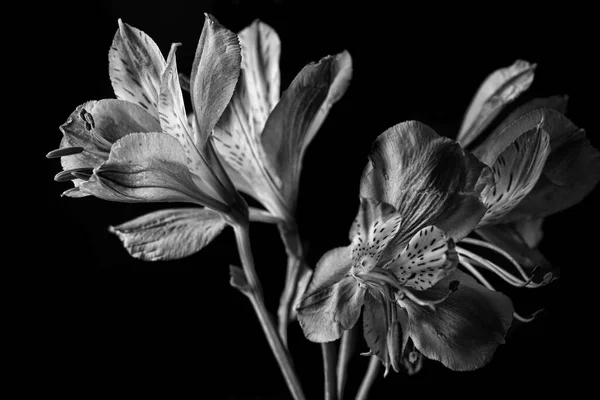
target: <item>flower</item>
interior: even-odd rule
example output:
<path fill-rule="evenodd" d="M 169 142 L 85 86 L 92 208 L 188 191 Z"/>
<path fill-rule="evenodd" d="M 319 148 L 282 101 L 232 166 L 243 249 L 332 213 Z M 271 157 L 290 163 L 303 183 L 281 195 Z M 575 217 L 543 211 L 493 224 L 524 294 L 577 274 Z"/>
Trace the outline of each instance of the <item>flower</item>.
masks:
<path fill-rule="evenodd" d="M 302 162 L 306 149 L 327 116 L 332 105 L 342 97 L 348 87 L 352 73 L 352 59 L 347 51 L 331 56 L 326 56 L 316 63 L 310 63 L 303 68 L 280 97 L 280 81 L 279 62 L 281 43 L 275 30 L 259 20 L 255 21 L 239 33 L 242 56 L 242 72 L 231 102 L 216 127 L 214 133 L 215 147 L 225 162 L 225 166 L 237 189 L 255 198 L 273 215 L 289 226 L 295 226 L 294 217 Z"/>
<path fill-rule="evenodd" d="M 207 13 L 192 68 L 191 90 L 195 119 L 191 126 L 188 121 L 178 75 L 175 54 L 178 44 L 173 44 L 165 61 L 156 43 L 145 33 L 120 21 L 109 54 L 109 75 L 117 98 L 86 102 L 78 107 L 61 128 L 63 136 L 59 149 L 49 153 L 48 158 L 60 157 L 64 171 L 56 175 L 56 181 L 72 180 L 75 186 L 63 194 L 71 197 L 94 196 L 107 200 L 126 202 L 185 202 L 208 207 L 158 211 L 112 229 L 123 241 L 129 252 L 135 256 L 150 260 L 177 258 L 193 253 L 213 238 L 225 226 L 221 216 L 229 220 L 248 219 L 247 205 L 237 192 L 221 164 L 208 138 L 231 97 L 239 76 L 241 58 L 238 37 Z"/>
<path fill-rule="evenodd" d="M 579 128 L 565 117 L 568 96 L 555 96 L 533 99 L 515 110 L 486 137 L 474 146 L 473 154 L 492 169 L 495 181 L 481 193 L 489 209 L 478 225 L 476 232 L 488 242 L 469 240 L 472 244 L 478 244 L 504 254 L 521 273 L 523 279 L 512 276 L 496 266 L 486 263 L 486 268 L 495 271 L 508 282 L 517 285 L 534 285 L 520 267 L 529 268 L 541 266 L 546 272 L 551 265 L 536 248 L 543 236 L 541 226 L 545 217 L 575 205 L 591 192 L 600 179 L 600 152 L 589 144 L 584 130 Z M 509 67 L 496 71 L 485 80 L 468 109 L 457 139 L 465 146 L 481 138 L 485 128 L 506 103 L 527 89 L 533 80 L 535 66 L 520 60 Z M 534 131 L 544 131 L 548 138 L 548 144 L 538 143 L 532 147 L 524 145 L 531 138 Z M 551 274 L 546 273 L 544 283 L 550 282 Z M 484 125 L 472 121 L 487 121 Z"/>
<path fill-rule="evenodd" d="M 350 246 L 332 249 L 319 260 L 309 285 L 297 307 L 298 318 L 305 335 L 311 341 L 326 342 L 338 339 L 344 331 L 352 328 L 358 320 L 362 308 L 365 339 L 373 354 L 380 358 L 389 372 L 390 365 L 397 372 L 407 358 L 417 361 L 412 346 L 426 357 L 439 361 L 452 370 L 473 370 L 486 364 L 504 337 L 512 321 L 513 308 L 511 300 L 503 294 L 485 288 L 468 275 L 457 269 L 459 256 L 454 245 L 475 227 L 487 210 L 480 198 L 481 191 L 491 182 L 490 170 L 453 140 L 440 137 L 426 125 L 412 121 L 396 125 L 379 136 L 373 146 L 372 153 L 361 179 L 359 213 L 350 230 Z"/>

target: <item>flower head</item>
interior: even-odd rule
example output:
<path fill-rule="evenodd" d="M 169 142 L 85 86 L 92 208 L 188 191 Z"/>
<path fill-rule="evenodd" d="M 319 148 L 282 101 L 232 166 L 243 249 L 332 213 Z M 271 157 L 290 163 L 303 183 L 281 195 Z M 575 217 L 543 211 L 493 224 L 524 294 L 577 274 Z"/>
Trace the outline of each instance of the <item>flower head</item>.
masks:
<path fill-rule="evenodd" d="M 533 79 L 535 66 L 520 60 L 509 67 L 496 71 L 486 79 L 475 96 L 467 112 L 457 139 L 464 145 L 475 144 L 473 153 L 493 170 L 494 180 L 482 193 L 483 200 L 487 207 L 486 213 L 478 225 L 477 233 L 491 243 L 496 249 L 508 251 L 515 262 L 526 268 L 541 266 L 549 268 L 550 264 L 536 248 L 542 237 L 541 225 L 545 217 L 573 206 L 590 193 L 600 180 L 600 152 L 590 145 L 583 130 L 566 118 L 567 96 L 556 96 L 531 100 L 515 110 L 490 133 L 476 144 L 475 139 L 483 137 L 484 129 L 507 103 L 529 87 Z M 485 125 L 472 122 L 484 120 Z"/>
<path fill-rule="evenodd" d="M 280 82 L 279 61 L 281 44 L 276 31 L 263 22 L 257 20 L 239 33 L 242 55 L 242 72 L 232 100 L 214 131 L 215 147 L 225 162 L 226 169 L 239 190 L 257 199 L 274 216 L 288 223 L 292 223 L 296 204 L 302 160 L 307 147 L 324 121 L 332 105 L 342 97 L 351 79 L 352 65 L 350 56 L 347 52 L 325 57 L 317 63 L 311 63 L 304 67 L 280 97 Z"/>
<path fill-rule="evenodd" d="M 178 44 L 173 44 L 166 61 L 153 40 L 143 32 L 120 21 L 109 54 L 109 75 L 117 99 L 90 101 L 79 106 L 61 127 L 63 137 L 59 149 L 49 153 L 48 157 L 60 157 L 64 171 L 55 176 L 58 181 L 72 180 L 76 187 L 63 193 L 70 197 L 94 196 L 108 200 L 126 202 L 185 202 L 208 207 L 204 209 L 167 210 L 153 213 L 114 229 L 120 236 L 131 253 L 147 259 L 173 258 L 189 254 L 199 248 L 188 243 L 204 243 L 224 226 L 219 215 L 233 219 L 248 219 L 248 207 L 234 187 L 208 139 L 232 96 L 239 76 L 241 58 L 239 42 L 236 35 L 222 26 L 207 13 L 192 68 L 191 92 L 195 118 L 190 124 L 186 114 L 175 56 Z M 175 248 L 157 250 L 161 242 L 171 242 Z"/>
<path fill-rule="evenodd" d="M 330 250 L 319 261 L 312 279 L 297 308 L 299 321 L 307 338 L 320 343 L 335 340 L 356 324 L 362 308 L 365 339 L 371 350 L 386 366 L 398 371 L 411 345 L 426 357 L 440 361 L 449 368 L 457 370 L 475 369 L 485 364 L 503 339 L 512 320 L 512 302 L 502 294 L 488 290 L 457 269 L 458 257 L 454 242 L 464 237 L 474 228 L 485 213 L 485 206 L 480 200 L 480 193 L 490 180 L 489 169 L 453 141 L 438 136 L 431 128 L 417 122 L 407 122 L 395 126 L 378 137 L 361 180 L 361 201 L 358 215 L 350 231 L 351 245 Z"/>

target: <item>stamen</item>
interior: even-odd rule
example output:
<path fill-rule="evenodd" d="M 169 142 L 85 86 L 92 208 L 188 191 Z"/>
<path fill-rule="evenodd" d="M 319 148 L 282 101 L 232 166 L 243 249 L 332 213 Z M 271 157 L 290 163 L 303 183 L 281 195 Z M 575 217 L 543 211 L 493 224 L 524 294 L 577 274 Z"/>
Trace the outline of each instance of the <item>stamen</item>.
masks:
<path fill-rule="evenodd" d="M 182 73 L 179 73 L 179 81 L 181 89 L 184 91 L 190 92 L 190 77 Z"/>
<path fill-rule="evenodd" d="M 463 255 L 468 257 L 477 263 L 478 265 L 482 266 L 495 273 L 504 280 L 514 286 L 517 287 L 538 288 L 544 286 L 548 282 L 544 282 L 540 284 L 532 282 L 534 276 L 528 277 L 526 281 L 521 280 L 503 269 L 491 261 L 487 260 L 482 257 L 463 248 L 456 246 L 455 248 L 459 255 Z"/>
<path fill-rule="evenodd" d="M 64 182 L 75 179 L 82 179 L 86 180 L 90 178 L 93 172 L 92 168 L 83 167 L 81 168 L 76 168 L 68 170 L 63 171 L 55 175 L 54 180 L 58 182 Z"/>
<path fill-rule="evenodd" d="M 490 249 L 498 253 L 506 258 L 519 272 L 524 279 L 529 279 L 526 273 L 522 268 L 518 262 L 507 252 L 499 247 L 490 243 L 480 240 L 472 238 L 464 238 L 460 241 L 462 242 L 471 244 L 476 245 Z"/>
<path fill-rule="evenodd" d="M 82 153 L 84 149 L 85 148 L 76 146 L 77 147 L 67 147 L 54 150 L 49 152 L 46 156 L 48 158 L 56 158 Z"/>
<path fill-rule="evenodd" d="M 401 288 L 396 294 L 396 301 L 401 305 L 399 302 L 407 298 L 419 305 L 429 307 L 432 311 L 436 311 L 435 305 L 439 304 L 446 300 L 452 293 L 458 289 L 459 283 L 458 281 L 452 281 L 449 285 L 449 291 L 445 296 L 440 299 L 436 300 L 422 300 L 415 296 L 415 294 L 410 291 L 410 289 L 405 288 Z"/>
<path fill-rule="evenodd" d="M 459 256 L 459 263 L 464 267 L 471 273 L 485 286 L 492 291 L 496 291 L 496 289 L 478 272 L 474 266 L 463 257 Z M 541 313 L 545 311 L 544 308 L 533 313 L 530 318 L 526 318 L 522 316 L 516 312 L 513 312 L 513 317 L 518 320 L 522 322 L 527 323 L 532 321 Z"/>

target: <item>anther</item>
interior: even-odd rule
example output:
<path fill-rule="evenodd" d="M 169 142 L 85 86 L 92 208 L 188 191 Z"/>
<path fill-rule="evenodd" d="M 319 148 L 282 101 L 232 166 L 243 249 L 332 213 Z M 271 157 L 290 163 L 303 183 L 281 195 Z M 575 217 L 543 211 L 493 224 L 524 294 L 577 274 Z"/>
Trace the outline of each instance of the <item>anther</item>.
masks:
<path fill-rule="evenodd" d="M 47 153 L 46 157 L 49 158 L 57 158 L 65 156 L 77 154 L 81 153 L 84 149 L 83 147 L 75 146 L 73 147 L 67 147 L 54 150 Z"/>
<path fill-rule="evenodd" d="M 58 182 L 64 182 L 75 179 L 82 179 L 86 180 L 90 178 L 93 172 L 93 168 L 73 168 L 75 169 L 66 170 L 59 173 L 55 175 L 54 180 Z"/>

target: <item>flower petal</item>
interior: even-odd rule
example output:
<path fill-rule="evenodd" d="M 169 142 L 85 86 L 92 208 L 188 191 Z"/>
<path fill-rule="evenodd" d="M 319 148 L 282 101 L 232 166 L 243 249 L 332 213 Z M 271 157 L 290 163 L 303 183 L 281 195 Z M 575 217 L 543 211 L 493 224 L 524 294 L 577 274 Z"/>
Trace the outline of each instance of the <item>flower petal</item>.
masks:
<path fill-rule="evenodd" d="M 276 32 L 273 28 L 261 21 L 256 20 L 238 34 L 241 47 L 243 77 L 239 77 L 244 83 L 248 96 L 248 106 L 251 110 L 251 114 L 254 118 L 253 123 L 255 127 L 254 132 L 257 136 L 261 134 L 269 115 L 278 102 L 280 94 L 280 76 L 279 63 L 281 48 L 281 42 Z"/>
<path fill-rule="evenodd" d="M 132 256 L 146 261 L 173 260 L 189 256 L 199 251 L 214 239 L 225 227 L 225 222 L 219 213 L 206 208 L 184 208 L 176 209 L 162 210 L 148 214 L 114 227 L 110 227 L 110 231 L 118 236 L 126 249 Z"/>
<path fill-rule="evenodd" d="M 482 161 L 491 166 L 495 182 L 486 187 L 482 192 L 482 199 L 487 208 L 486 213 L 480 222 L 479 227 L 506 219 L 506 215 L 530 192 L 540 177 L 550 151 L 549 142 L 549 135 L 539 126 L 523 134 L 508 146 L 495 159 L 493 153 L 489 153 L 482 156 Z"/>
<path fill-rule="evenodd" d="M 551 267 L 550 263 L 536 247 L 542 235 L 540 223 L 543 219 L 533 219 L 523 218 L 522 220 L 516 221 L 510 223 L 490 225 L 478 228 L 476 231 L 482 238 L 506 251 L 524 268 L 533 268 L 537 266 L 547 268 Z"/>
<path fill-rule="evenodd" d="M 117 141 L 113 146 L 108 160 L 94 171 L 94 175 L 87 182 L 80 184 L 80 190 L 106 200 L 129 202 L 189 202 L 207 206 L 218 211 L 226 208 L 206 192 L 211 189 L 198 186 L 201 182 L 194 178 L 187 167 L 184 150 L 177 140 L 171 136 L 163 133 L 133 133 Z"/>
<path fill-rule="evenodd" d="M 516 120 L 501 132 L 496 132 L 491 136 L 474 151 L 479 158 L 492 158 L 517 137 L 528 131 L 540 126 L 550 136 L 550 152 L 541 175 L 531 192 L 502 220 L 506 222 L 524 217 L 543 217 L 565 209 L 578 203 L 593 190 L 600 179 L 600 152 L 591 145 L 585 136 L 585 131 L 577 127 L 568 119 L 557 111 L 550 109 L 537 109 Z"/>
<path fill-rule="evenodd" d="M 84 169 L 92 169 L 107 161 L 112 143 L 131 132 L 145 132 L 160 129 L 157 120 L 140 107 L 136 105 L 122 100 L 107 99 L 98 101 L 89 101 L 77 107 L 60 129 L 63 134 L 59 150 L 50 153 L 66 154 L 61 157 L 61 164 L 64 171 L 68 171 Z M 88 195 L 79 191 L 78 187 L 83 180 L 71 177 L 75 186 L 74 190 L 67 191 L 63 194 L 72 197 L 80 197 Z M 69 149 L 78 149 L 69 154 Z"/>
<path fill-rule="evenodd" d="M 461 371 L 478 369 L 489 362 L 498 345 L 504 343 L 504 338 L 512 322 L 513 307 L 510 299 L 501 293 L 492 291 L 479 284 L 470 276 L 460 271 L 456 271 L 425 292 L 420 292 L 421 299 L 425 295 L 440 298 L 447 292 L 448 282 L 459 280 L 459 288 L 444 301 L 435 307 L 435 311 L 428 307 L 418 305 L 407 299 L 402 301 L 402 306 L 407 309 L 409 316 L 409 333 L 416 348 L 428 358 L 440 361 L 448 368 Z"/>
<path fill-rule="evenodd" d="M 196 52 L 192 70 L 190 86 L 193 106 L 197 123 L 197 134 L 196 143 L 201 150 L 230 100 L 239 77 L 241 60 L 240 48 L 237 35 L 224 27 L 211 15 L 205 13 L 205 21 Z"/>
<path fill-rule="evenodd" d="M 430 127 L 415 121 L 409 121 L 394 126 L 379 136 L 373 144 L 370 162 L 362 174 L 360 195 L 390 204 L 395 207 L 402 218 L 400 230 L 389 246 L 401 250 L 417 232 L 426 226 L 435 225 L 456 240 L 466 236 L 478 222 L 485 212 L 485 208 L 479 199 L 479 192 L 487 181 L 487 168 L 473 156 L 463 150 L 459 144 L 449 139 L 438 136 Z M 387 259 L 384 253 L 381 263 L 388 263 L 395 255 Z"/>
<path fill-rule="evenodd" d="M 145 33 L 119 20 L 119 28 L 116 33 L 109 54 L 109 74 L 114 91 L 117 98 L 131 102 L 140 106 L 150 112 L 153 116 L 158 117 L 157 104 L 159 95 L 160 79 L 165 67 L 165 61 L 156 43 Z"/>
<path fill-rule="evenodd" d="M 457 139 L 465 147 L 477 138 L 498 113 L 502 110 L 504 106 L 512 101 L 524 91 L 528 89 L 532 82 L 534 77 L 535 64 L 531 64 L 522 60 L 517 60 L 511 66 L 497 70 L 487 77 L 478 90 L 469 107 L 466 113 L 460 130 Z"/>
<path fill-rule="evenodd" d="M 213 135 L 215 148 L 225 162 L 227 168 L 236 172 L 234 174 L 237 188 L 244 191 L 259 201 L 272 213 L 284 219 L 291 218 L 291 212 L 286 209 L 278 190 L 282 183 L 273 181 L 273 177 L 265 168 L 264 156 L 257 131 L 255 109 L 251 105 L 249 88 L 242 82 L 247 73 L 244 69 L 241 74 L 237 87 L 232 99 L 215 129 Z"/>
<path fill-rule="evenodd" d="M 421 291 L 428 289 L 452 272 L 458 264 L 458 255 L 455 250 L 454 241 L 450 238 L 441 230 L 433 226 L 429 226 L 419 231 L 409 242 L 406 246 L 394 260 L 384 268 L 391 270 L 397 277 L 400 284 Z"/>
<path fill-rule="evenodd" d="M 298 319 L 305 335 L 309 340 L 317 342 L 328 342 L 338 339 L 344 331 L 353 327 L 359 317 L 364 297 L 364 289 L 359 288 L 357 281 L 347 274 L 352 266 L 349 247 L 341 247 L 329 251 L 319 260 L 307 289 L 296 308 Z"/>
<path fill-rule="evenodd" d="M 379 202 L 369 199 L 361 198 L 360 208 L 357 216 L 352 226 L 350 235 L 352 254 L 352 258 L 354 263 L 361 272 L 366 272 L 375 267 L 380 257 L 387 245 L 393 238 L 399 230 L 401 222 L 401 217 L 392 206 L 385 203 Z"/>
<path fill-rule="evenodd" d="M 318 63 L 311 63 L 304 67 L 282 95 L 281 99 L 269 117 L 261 137 L 264 150 L 264 155 L 269 173 L 274 177 L 273 181 L 282 183 L 281 191 L 286 203 L 291 209 L 295 208 L 302 161 L 306 148 L 324 121 L 332 105 L 342 97 L 348 87 L 352 73 L 352 61 L 349 52 L 343 52 L 334 56 L 323 57 Z"/>
<path fill-rule="evenodd" d="M 367 291 L 364 298 L 363 321 L 363 332 L 365 340 L 373 355 L 377 356 L 388 370 L 390 366 L 397 372 L 399 372 L 401 363 L 401 356 L 408 339 L 408 318 L 405 310 L 400 308 L 394 303 L 386 304 L 386 300 L 379 296 L 371 292 Z M 391 322 L 385 307 L 390 307 L 390 312 L 396 313 L 396 319 L 391 327 L 389 325 Z"/>
<path fill-rule="evenodd" d="M 523 116 L 528 114 L 533 111 L 542 108 L 555 110 L 562 114 L 566 114 L 568 99 L 568 95 L 562 96 L 553 96 L 545 98 L 535 98 L 529 101 L 512 112 L 496 127 L 490 136 L 495 136 L 501 132 L 513 122 Z"/>

